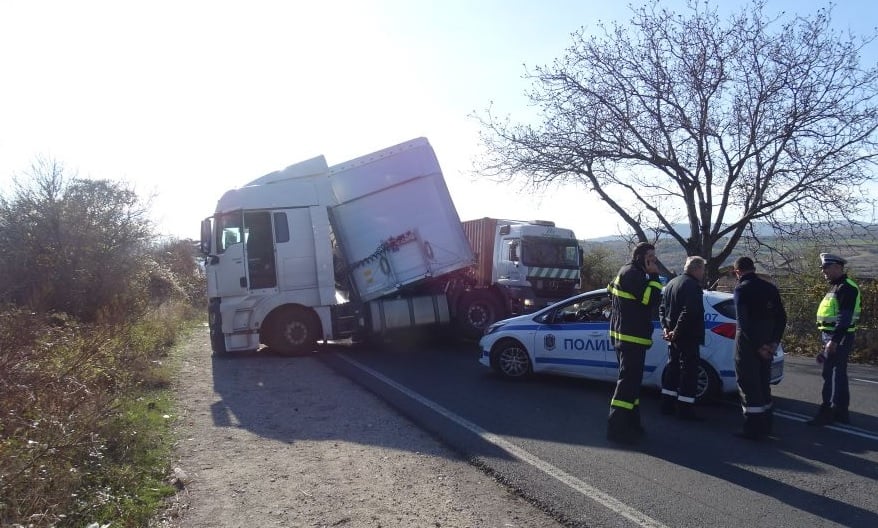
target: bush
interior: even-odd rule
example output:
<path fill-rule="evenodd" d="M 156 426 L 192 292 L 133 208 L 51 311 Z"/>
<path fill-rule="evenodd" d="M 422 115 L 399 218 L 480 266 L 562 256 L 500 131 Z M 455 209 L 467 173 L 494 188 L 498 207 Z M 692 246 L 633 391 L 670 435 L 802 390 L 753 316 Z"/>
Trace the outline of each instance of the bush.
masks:
<path fill-rule="evenodd" d="M 816 328 L 815 319 L 816 309 L 829 287 L 818 268 L 800 270 L 799 273 L 782 276 L 776 279 L 788 314 L 788 324 L 784 339 L 784 349 L 787 353 L 814 357 L 822 349 L 819 332 Z M 861 280 L 851 275 L 861 288 L 862 315 L 851 355 L 851 361 L 874 363 L 878 362 L 878 288 L 878 284 L 873 280 Z"/>
<path fill-rule="evenodd" d="M 147 248 L 153 236 L 146 207 L 130 187 L 116 182 L 68 177 L 58 163 L 42 160 L 33 168 L 32 178 L 24 182 L 16 180 L 12 195 L 0 198 L 0 242 L 4 250 L 0 257 L 0 300 L 31 308 L 39 312 L 64 312 L 82 321 L 92 322 L 109 315 L 118 321 L 139 317 L 147 308 L 146 296 L 149 274 Z"/>
<path fill-rule="evenodd" d="M 0 313 L 0 408 L 4 408 L 0 423 L 0 526 L 15 523 L 37 526 L 82 526 L 94 521 L 125 519 L 129 526 L 143 526 L 160 498 L 174 491 L 163 482 L 171 443 L 165 437 L 170 429 L 160 423 L 170 414 L 171 401 L 158 390 L 169 387 L 170 371 L 164 363 L 166 352 L 179 332 L 188 308 L 173 309 L 168 306 L 133 325 L 123 326 L 83 325 L 62 314 L 42 315 L 10 307 Z"/>

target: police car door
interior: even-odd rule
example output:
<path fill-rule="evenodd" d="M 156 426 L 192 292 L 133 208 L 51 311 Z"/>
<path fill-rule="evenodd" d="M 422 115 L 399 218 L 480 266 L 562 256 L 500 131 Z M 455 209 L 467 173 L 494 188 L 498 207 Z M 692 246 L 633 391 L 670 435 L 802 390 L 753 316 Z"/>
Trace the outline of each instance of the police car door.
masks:
<path fill-rule="evenodd" d="M 566 304 L 546 313 L 540 323 L 535 336 L 535 361 L 544 371 L 591 378 L 602 379 L 606 377 L 608 359 L 606 355 L 609 348 L 608 335 L 609 324 L 604 312 L 601 308 L 601 298 L 593 297 L 576 297 Z"/>

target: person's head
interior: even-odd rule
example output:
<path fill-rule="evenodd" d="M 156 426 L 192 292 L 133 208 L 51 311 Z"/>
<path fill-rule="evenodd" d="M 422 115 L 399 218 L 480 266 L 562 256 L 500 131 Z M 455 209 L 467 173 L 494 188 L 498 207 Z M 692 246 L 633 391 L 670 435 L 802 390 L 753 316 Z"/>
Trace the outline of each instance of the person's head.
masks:
<path fill-rule="evenodd" d="M 845 259 L 836 255 L 828 253 L 820 253 L 821 266 L 821 270 L 826 280 L 831 282 L 839 278 L 846 273 L 844 267 L 846 263 Z"/>
<path fill-rule="evenodd" d="M 699 256 L 689 256 L 686 260 L 684 266 L 684 273 L 693 277 L 700 282 L 703 281 L 706 263 L 705 259 Z"/>
<path fill-rule="evenodd" d="M 736 259 L 733 265 L 733 270 L 735 274 L 738 278 L 746 274 L 755 272 L 755 265 L 752 259 L 749 257 L 744 256 Z"/>
<path fill-rule="evenodd" d="M 632 254 L 632 261 L 640 267 L 645 269 L 647 260 L 655 260 L 655 248 L 653 244 L 642 242 L 636 245 Z"/>

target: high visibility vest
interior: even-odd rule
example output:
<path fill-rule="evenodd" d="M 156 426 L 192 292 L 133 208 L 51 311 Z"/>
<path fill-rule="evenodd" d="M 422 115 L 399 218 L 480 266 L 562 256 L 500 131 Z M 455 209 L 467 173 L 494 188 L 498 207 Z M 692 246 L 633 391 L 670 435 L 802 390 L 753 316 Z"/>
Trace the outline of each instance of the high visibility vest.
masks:
<path fill-rule="evenodd" d="M 818 329 L 823 332 L 833 332 L 838 320 L 839 306 L 836 293 L 841 286 L 846 285 L 850 285 L 856 292 L 856 297 L 854 310 L 851 322 L 847 330 L 850 333 L 857 331 L 857 326 L 861 313 L 861 297 L 860 290 L 856 283 L 848 277 L 844 283 L 831 289 L 824 297 L 821 301 L 818 307 L 816 316 Z"/>

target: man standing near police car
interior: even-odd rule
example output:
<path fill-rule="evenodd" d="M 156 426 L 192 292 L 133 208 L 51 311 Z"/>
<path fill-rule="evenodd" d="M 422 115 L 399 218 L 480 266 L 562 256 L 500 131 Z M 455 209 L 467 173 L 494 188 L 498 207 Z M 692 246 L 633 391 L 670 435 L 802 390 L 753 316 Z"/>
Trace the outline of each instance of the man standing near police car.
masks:
<path fill-rule="evenodd" d="M 635 247 L 631 261 L 620 269 L 618 275 L 608 287 L 612 302 L 612 311 L 610 319 L 610 337 L 616 352 L 619 365 L 618 381 L 610 405 L 607 436 L 610 441 L 626 444 L 636 444 L 644 433 L 640 420 L 639 397 L 642 381 L 646 350 L 652 345 L 653 323 L 653 310 L 660 302 L 662 289 L 654 245 L 643 242 Z"/>
<path fill-rule="evenodd" d="M 806 424 L 814 426 L 823 426 L 836 422 L 850 424 L 848 407 L 850 399 L 847 370 L 848 360 L 861 312 L 861 297 L 858 285 L 847 276 L 844 268 L 846 260 L 834 254 L 822 253 L 820 256 L 823 275 L 830 284 L 830 288 L 819 305 L 816 316 L 818 328 L 821 332 L 823 349 L 818 357 L 818 362 L 822 361 L 822 403 L 817 415 Z"/>
<path fill-rule="evenodd" d="M 772 433 L 773 406 L 770 387 L 770 372 L 772 358 L 779 345 L 786 326 L 787 316 L 777 286 L 756 275 L 754 261 L 748 257 L 739 257 L 734 263 L 734 271 L 738 279 L 738 284 L 734 290 L 734 303 L 737 320 L 737 328 L 735 338 L 735 371 L 744 417 L 743 429 L 735 435 L 750 440 L 763 440 Z"/>
<path fill-rule="evenodd" d="M 701 421 L 694 411 L 695 398 L 697 391 L 697 376 L 700 358 L 699 350 L 705 339 L 703 293 L 701 285 L 705 270 L 705 260 L 698 256 L 689 256 L 685 262 L 684 273 L 670 280 L 665 287 L 659 311 L 664 340 L 668 341 L 668 361 L 662 376 L 662 394 L 661 413 L 667 415 L 677 415 L 681 420 Z"/>

